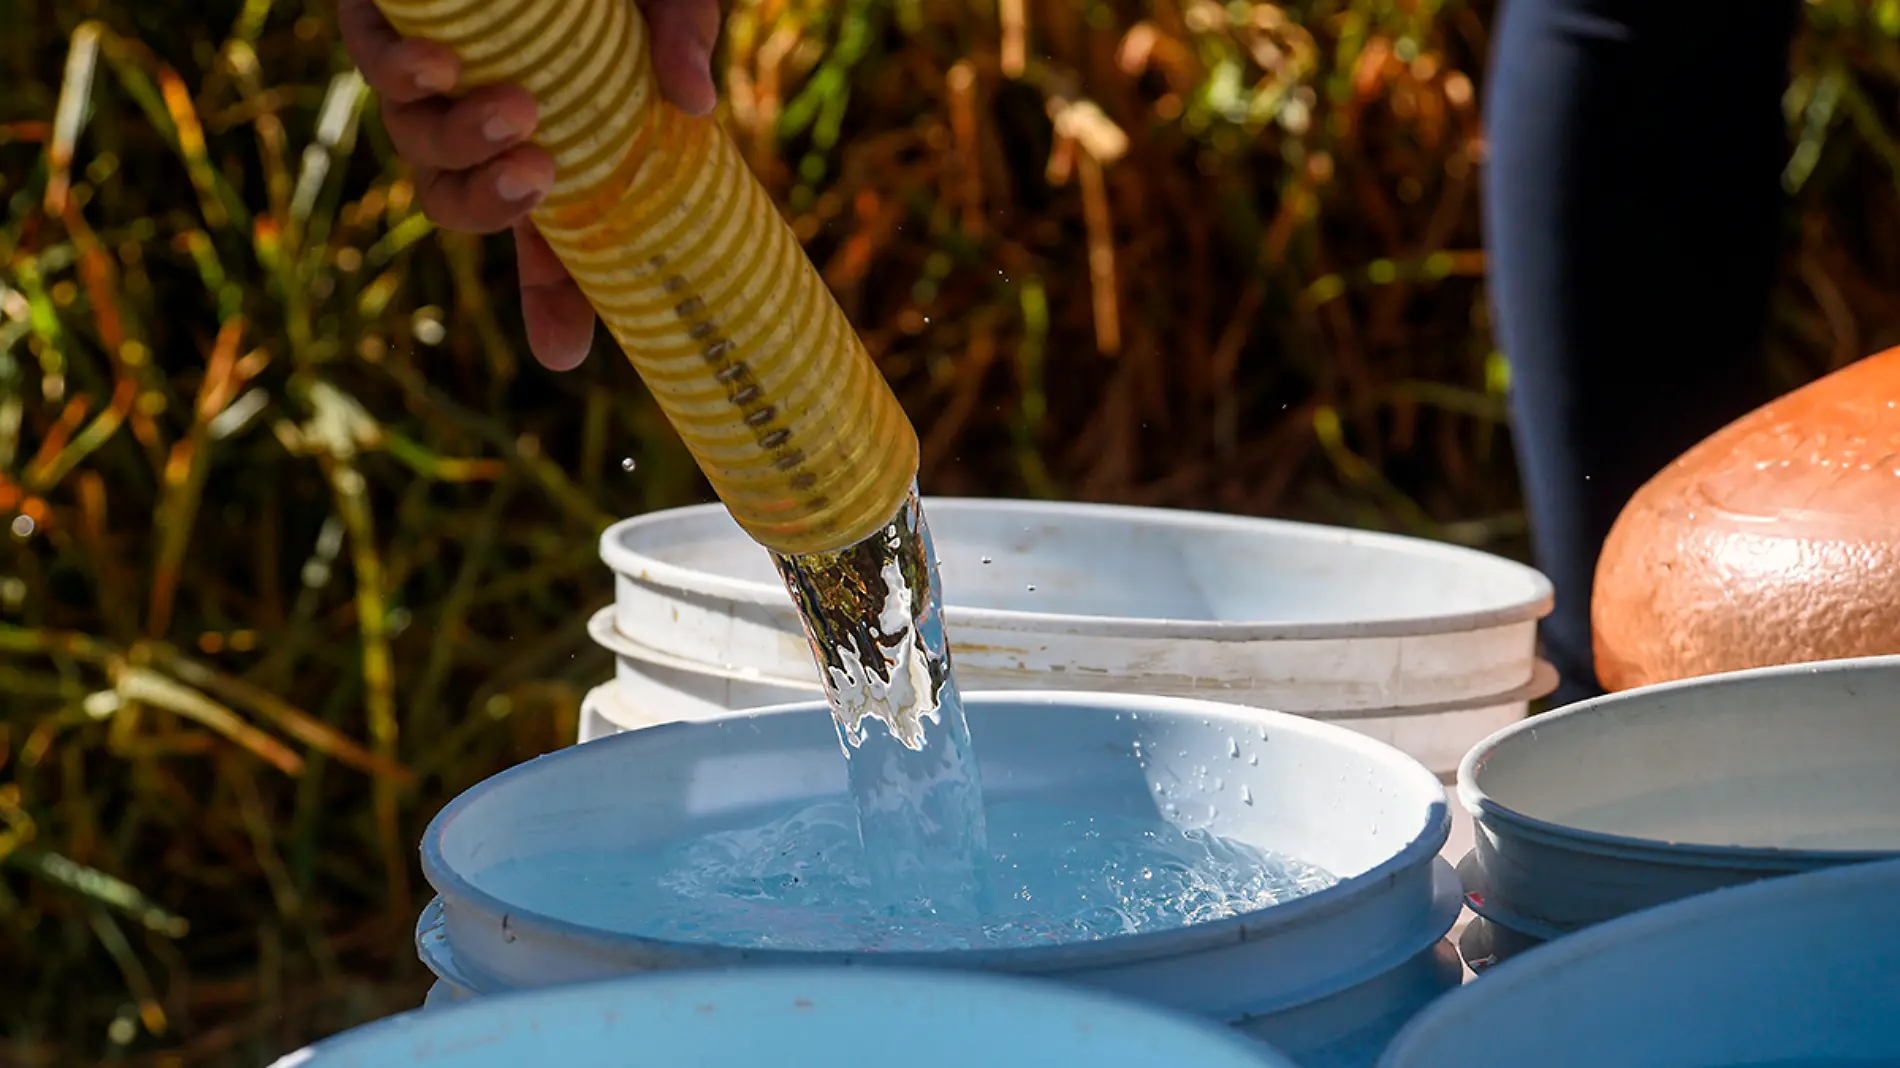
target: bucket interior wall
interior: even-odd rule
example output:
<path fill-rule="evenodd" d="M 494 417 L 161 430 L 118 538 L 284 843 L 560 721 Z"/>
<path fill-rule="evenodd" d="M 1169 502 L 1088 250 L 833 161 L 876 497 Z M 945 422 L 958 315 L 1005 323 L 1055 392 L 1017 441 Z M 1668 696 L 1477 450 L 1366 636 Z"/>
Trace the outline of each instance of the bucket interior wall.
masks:
<path fill-rule="evenodd" d="M 1474 759 L 1468 778 L 1487 803 L 1529 818 L 1589 833 L 1647 839 L 1661 843 L 1796 850 L 1900 850 L 1900 719 L 1890 695 L 1900 692 L 1900 657 L 1743 673 L 1618 693 L 1524 725 L 1508 738 L 1492 741 Z"/>

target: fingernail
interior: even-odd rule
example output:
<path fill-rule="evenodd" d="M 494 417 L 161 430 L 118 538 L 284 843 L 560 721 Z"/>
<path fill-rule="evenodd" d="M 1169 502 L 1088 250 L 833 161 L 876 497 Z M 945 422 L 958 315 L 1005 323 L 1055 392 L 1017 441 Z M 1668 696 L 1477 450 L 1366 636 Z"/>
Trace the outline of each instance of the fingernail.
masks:
<path fill-rule="evenodd" d="M 512 171 L 504 171 L 496 180 L 496 192 L 505 200 L 512 202 L 521 202 L 540 195 L 546 192 L 547 187 L 543 180 L 536 176 L 521 175 Z"/>
<path fill-rule="evenodd" d="M 428 66 L 415 71 L 412 76 L 415 86 L 421 91 L 431 93 L 445 93 L 454 87 L 454 79 L 451 73 L 439 67 Z"/>
<path fill-rule="evenodd" d="M 489 142 L 495 144 L 504 144 L 512 142 L 524 132 L 520 124 L 513 118 L 503 113 L 498 109 L 491 109 L 481 127 L 481 134 Z"/>

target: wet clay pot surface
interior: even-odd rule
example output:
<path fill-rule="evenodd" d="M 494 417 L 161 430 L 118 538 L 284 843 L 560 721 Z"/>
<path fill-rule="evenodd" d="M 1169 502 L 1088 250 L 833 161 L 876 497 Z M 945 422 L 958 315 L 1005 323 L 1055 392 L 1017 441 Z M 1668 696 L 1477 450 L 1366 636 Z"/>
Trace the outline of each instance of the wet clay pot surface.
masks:
<path fill-rule="evenodd" d="M 1900 348 L 1859 361 L 1739 419 L 1689 451 L 1642 488 L 1621 515 L 1608 538 L 1596 572 L 1592 613 L 1597 671 L 1604 687 L 1614 690 L 1730 670 L 1844 657 L 1900 653 Z"/>

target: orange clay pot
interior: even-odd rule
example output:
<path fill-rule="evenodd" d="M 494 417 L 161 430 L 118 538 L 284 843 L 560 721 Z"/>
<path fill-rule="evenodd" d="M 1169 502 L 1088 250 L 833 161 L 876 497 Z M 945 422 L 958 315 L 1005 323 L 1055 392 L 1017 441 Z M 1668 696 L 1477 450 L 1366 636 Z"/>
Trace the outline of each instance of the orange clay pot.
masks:
<path fill-rule="evenodd" d="M 1597 673 L 1609 691 L 1718 672 L 1843 657 L 1900 653 L 1900 348 L 1855 363 L 1739 419 L 1690 450 L 1644 486 L 1624 509 L 1607 540 L 1595 576 L 1592 619 Z"/>

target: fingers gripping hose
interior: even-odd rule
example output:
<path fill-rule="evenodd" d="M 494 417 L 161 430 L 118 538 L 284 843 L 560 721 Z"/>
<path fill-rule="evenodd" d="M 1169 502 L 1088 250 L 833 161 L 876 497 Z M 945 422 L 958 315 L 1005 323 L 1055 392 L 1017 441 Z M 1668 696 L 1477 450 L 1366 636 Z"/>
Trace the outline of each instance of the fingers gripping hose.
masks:
<path fill-rule="evenodd" d="M 919 462 L 916 432 L 792 233 L 716 121 L 686 116 L 659 98 L 645 21 L 631 0 L 376 0 L 398 31 L 448 45 L 463 61 L 465 86 L 510 82 L 530 90 L 541 106 L 535 141 L 557 161 L 556 185 L 532 218 L 629 357 L 719 495 L 743 528 L 765 547 L 790 555 L 836 550 L 857 543 L 890 521 L 904 503 Z"/>

